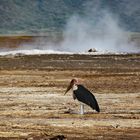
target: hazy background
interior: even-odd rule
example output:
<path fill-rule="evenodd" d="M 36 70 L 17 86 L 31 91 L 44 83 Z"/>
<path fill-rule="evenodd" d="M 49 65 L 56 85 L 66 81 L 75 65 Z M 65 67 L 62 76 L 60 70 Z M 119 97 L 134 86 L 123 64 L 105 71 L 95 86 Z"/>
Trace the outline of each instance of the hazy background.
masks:
<path fill-rule="evenodd" d="M 91 16 L 97 17 L 100 18 L 101 14 L 100 10 L 107 9 L 109 9 L 109 11 L 117 16 L 120 22 L 120 25 L 124 28 L 129 31 L 133 31 L 138 32 L 140 31 L 140 1 L 138 0 L 0 0 L 0 33 L 2 34 L 9 33 L 18 33 L 22 32 L 31 33 L 37 33 L 45 29 L 51 31 L 58 31 L 62 30 L 66 23 L 69 18 L 74 14 L 79 14 L 82 16 L 84 16 L 92 10 Z"/>
<path fill-rule="evenodd" d="M 95 48 L 98 52 L 109 53 L 107 52 L 124 53 L 122 52 L 131 53 L 136 53 L 140 52 L 140 48 L 138 44 L 131 39 L 131 33 L 139 33 L 140 29 L 140 0 L 76 0 L 0 0 L 0 35 L 24 35 L 39 36 L 43 36 L 43 38 L 37 38 L 34 43 L 28 43 L 20 45 L 19 48 L 14 49 L 17 51 L 22 50 L 40 50 L 54 52 L 81 52 L 79 53 L 87 52 L 91 48 Z"/>

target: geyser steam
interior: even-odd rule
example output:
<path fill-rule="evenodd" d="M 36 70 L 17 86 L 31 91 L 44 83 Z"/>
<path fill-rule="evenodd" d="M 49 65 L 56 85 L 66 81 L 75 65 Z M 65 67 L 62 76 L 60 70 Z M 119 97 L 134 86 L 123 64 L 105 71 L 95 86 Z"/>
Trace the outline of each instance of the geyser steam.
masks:
<path fill-rule="evenodd" d="M 62 34 L 62 38 L 60 37 L 62 40 L 57 42 L 53 37 L 54 41 L 54 42 L 47 39 L 49 38 L 40 38 L 35 41 L 35 43 L 29 44 L 25 44 L 13 51 L 13 54 L 18 53 L 30 54 L 47 53 L 67 53 L 65 52 L 74 53 L 87 53 L 89 49 L 96 49 L 99 54 L 102 53 L 140 53 L 140 48 L 134 44 L 136 43 L 131 41 L 131 37 L 129 32 L 125 31 L 126 30 L 121 27 L 121 24 L 118 17 L 117 17 L 108 10 L 102 9 L 99 1 L 95 1 L 98 3 L 91 3 L 93 4 L 88 3 L 82 15 L 78 14 L 75 14 L 69 18 L 65 27 Z M 6 53 L 2 53 L 4 54 L 8 53 L 6 49 Z"/>
<path fill-rule="evenodd" d="M 64 53 L 66 52 L 79 53 L 84 53 L 88 52 L 89 49 L 93 49 L 97 50 L 98 53 L 138 53 L 140 52 L 140 48 L 137 47 L 135 43 L 131 41 L 131 37 L 129 32 L 125 31 L 120 25 L 121 25 L 117 17 L 109 12 L 109 10 L 101 10 L 101 8 L 99 12 L 99 6 L 93 10 L 85 10 L 86 14 L 83 16 L 76 14 L 74 15 L 68 20 L 66 25 L 63 31 L 63 40 L 61 43 L 53 45 L 55 44 L 53 43 L 47 42 L 46 45 L 42 46 L 41 48 L 50 50 L 55 53 L 57 51 Z"/>
<path fill-rule="evenodd" d="M 61 45 L 62 50 L 73 52 L 87 52 L 90 48 L 94 48 L 95 49 L 99 52 L 104 53 L 110 52 L 115 53 L 137 53 L 140 49 L 138 51 L 138 49 L 134 43 L 135 42 L 130 42 L 130 38 L 127 32 L 122 29 L 119 25 L 119 23 L 117 19 L 115 19 L 113 15 L 106 11 L 103 11 L 104 14 L 97 18 L 94 17 L 90 19 L 91 18 L 87 17 L 83 18 L 78 15 L 75 15 L 70 18 L 66 27 L 64 31 L 64 40 Z"/>

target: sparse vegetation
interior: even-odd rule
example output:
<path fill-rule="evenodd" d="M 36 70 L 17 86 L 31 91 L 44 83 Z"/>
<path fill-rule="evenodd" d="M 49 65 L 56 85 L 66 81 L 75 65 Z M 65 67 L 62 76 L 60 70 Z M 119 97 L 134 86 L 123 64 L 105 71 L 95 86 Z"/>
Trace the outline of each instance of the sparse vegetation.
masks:
<path fill-rule="evenodd" d="M 136 54 L 126 55 L 75 55 L 55 55 L 50 55 L 14 56 L 1 56 L 0 59 L 0 114 L 0 139 L 4 139 L 21 140 L 26 139 L 39 140 L 65 138 L 69 140 L 106 139 L 116 140 L 121 139 L 129 140 L 132 139 L 139 140 L 140 121 L 140 109 L 139 111 L 140 104 L 139 100 L 140 94 L 140 55 Z M 77 77 L 80 83 L 85 85 L 88 89 L 92 91 L 98 100 L 101 109 L 101 113 L 96 113 L 89 107 L 85 105 L 86 115 L 78 115 L 79 103 L 73 99 L 70 91 L 65 97 L 64 92 L 72 77 Z"/>

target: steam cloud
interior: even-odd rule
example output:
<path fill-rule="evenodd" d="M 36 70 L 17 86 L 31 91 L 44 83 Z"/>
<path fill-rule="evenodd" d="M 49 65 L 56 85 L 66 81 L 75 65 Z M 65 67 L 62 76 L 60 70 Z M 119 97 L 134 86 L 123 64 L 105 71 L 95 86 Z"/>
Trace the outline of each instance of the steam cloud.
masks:
<path fill-rule="evenodd" d="M 68 20 L 63 32 L 63 38 L 61 42 L 57 43 L 55 43 L 44 38 L 43 39 L 41 38 L 34 43 L 32 44 L 25 44 L 16 50 L 19 54 L 19 51 L 24 51 L 24 53 L 31 51 L 31 52 L 40 53 L 40 51 L 42 51 L 48 53 L 57 53 L 59 52 L 64 53 L 68 52 L 75 53 L 83 53 L 88 52 L 89 49 L 96 49 L 98 53 L 138 53 L 140 52 L 140 48 L 134 43 L 136 42 L 132 42 L 130 38 L 130 34 L 127 32 L 122 28 L 118 18 L 114 15 L 108 10 L 101 10 L 100 5 L 101 4 L 97 2 L 95 7 L 93 9 L 92 6 L 94 6 L 88 3 L 87 8 L 82 16 L 78 14 L 73 15 L 69 20 Z"/>
<path fill-rule="evenodd" d="M 64 32 L 64 40 L 61 45 L 61 48 L 62 46 L 63 50 L 73 52 L 85 52 L 92 48 L 96 49 L 98 52 L 107 53 L 105 52 L 120 53 L 137 53 L 140 49 L 137 48 L 134 42 L 131 42 L 128 33 L 122 29 L 119 25 L 117 18 L 116 19 L 109 13 L 105 11 L 104 12 L 104 16 L 103 14 L 101 18 L 95 18 L 92 20 L 90 20 L 88 16 L 88 18 L 83 18 L 77 15 L 70 18 Z"/>
<path fill-rule="evenodd" d="M 83 17 L 77 14 L 74 15 L 68 20 L 63 33 L 63 41 L 58 45 L 49 44 L 49 49 L 51 49 L 55 51 L 67 52 L 82 53 L 88 52 L 89 49 L 94 49 L 98 51 L 96 52 L 103 53 L 138 53 L 140 52 L 140 48 L 138 48 L 134 41 L 133 43 L 131 40 L 130 34 L 123 29 L 120 25 L 118 18 L 114 15 L 109 12 L 109 10 L 100 10 L 99 12 L 99 5 L 97 2 L 97 7 L 92 10 L 86 10 L 85 9 L 86 13 Z"/>

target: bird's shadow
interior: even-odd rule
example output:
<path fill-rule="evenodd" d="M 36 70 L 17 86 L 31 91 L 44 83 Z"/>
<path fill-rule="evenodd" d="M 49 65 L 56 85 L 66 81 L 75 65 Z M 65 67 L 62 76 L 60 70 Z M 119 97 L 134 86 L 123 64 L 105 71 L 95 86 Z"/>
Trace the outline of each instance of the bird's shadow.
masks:
<path fill-rule="evenodd" d="M 66 110 L 68 111 L 64 111 L 64 114 L 74 114 L 81 115 L 80 113 L 80 112 L 70 109 Z M 93 111 L 89 111 L 88 112 L 84 112 L 84 114 L 82 114 L 83 115 L 86 114 L 84 115 L 89 114 L 87 115 L 92 114 L 98 114 L 98 113 Z"/>

